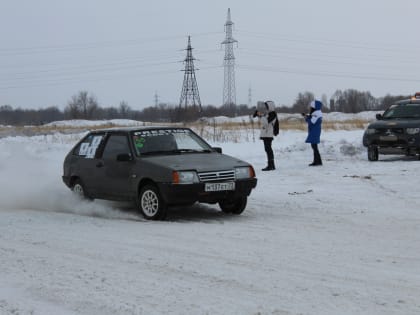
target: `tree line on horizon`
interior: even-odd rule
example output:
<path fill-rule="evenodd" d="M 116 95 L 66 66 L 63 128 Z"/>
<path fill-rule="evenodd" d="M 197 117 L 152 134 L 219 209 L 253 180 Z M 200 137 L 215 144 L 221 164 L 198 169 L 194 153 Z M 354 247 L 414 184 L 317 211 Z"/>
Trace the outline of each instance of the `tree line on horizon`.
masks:
<path fill-rule="evenodd" d="M 232 104 L 219 106 L 209 105 L 202 106 L 201 110 L 196 106 L 184 108 L 163 103 L 156 106 L 150 106 L 140 110 L 132 109 L 124 100 L 117 106 L 104 107 L 99 105 L 97 98 L 85 91 L 81 91 L 77 94 L 73 95 L 63 111 L 55 106 L 38 109 L 28 109 L 14 108 L 9 105 L 0 106 L 0 125 L 40 125 L 54 121 L 78 119 L 96 120 L 125 119 L 153 122 L 181 122 L 194 121 L 202 117 L 208 117 L 225 116 L 230 117 L 250 115 L 255 111 L 255 107 L 243 104 L 238 105 Z M 329 99 L 324 94 L 321 100 L 324 105 L 323 112 L 332 112 L 355 113 L 366 111 L 384 110 L 398 100 L 409 98 L 411 96 L 403 95 L 393 96 L 388 94 L 383 97 L 376 98 L 369 93 L 353 89 L 337 90 Z M 298 113 L 307 112 L 309 103 L 316 98 L 313 93 L 308 91 L 298 94 L 292 106 L 282 105 L 275 108 L 278 113 Z"/>

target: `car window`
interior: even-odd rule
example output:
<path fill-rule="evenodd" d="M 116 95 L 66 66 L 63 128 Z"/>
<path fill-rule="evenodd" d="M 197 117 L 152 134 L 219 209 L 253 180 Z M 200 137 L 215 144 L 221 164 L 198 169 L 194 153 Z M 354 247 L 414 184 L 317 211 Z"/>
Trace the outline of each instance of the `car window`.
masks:
<path fill-rule="evenodd" d="M 87 158 L 94 158 L 96 154 L 98 148 L 101 142 L 104 137 L 104 134 L 90 134 L 74 149 L 73 154 L 76 155 Z"/>
<path fill-rule="evenodd" d="M 156 130 L 147 130 L 134 132 L 133 137 L 133 143 L 134 143 L 137 155 L 155 153 L 175 153 L 180 151 L 187 152 L 200 152 L 212 149 L 205 142 L 188 129 L 158 129 Z"/>
<path fill-rule="evenodd" d="M 387 119 L 390 118 L 420 118 L 420 104 L 403 104 L 399 105 L 393 105 L 384 113 L 383 117 Z"/>
<path fill-rule="evenodd" d="M 103 159 L 116 159 L 117 155 L 120 154 L 129 154 L 130 152 L 128 141 L 128 139 L 126 135 L 110 135 L 105 145 L 105 147 L 102 156 Z"/>
<path fill-rule="evenodd" d="M 174 136 L 178 145 L 179 149 L 200 150 L 204 150 L 209 149 L 208 145 L 201 140 L 192 133 L 175 133 Z"/>

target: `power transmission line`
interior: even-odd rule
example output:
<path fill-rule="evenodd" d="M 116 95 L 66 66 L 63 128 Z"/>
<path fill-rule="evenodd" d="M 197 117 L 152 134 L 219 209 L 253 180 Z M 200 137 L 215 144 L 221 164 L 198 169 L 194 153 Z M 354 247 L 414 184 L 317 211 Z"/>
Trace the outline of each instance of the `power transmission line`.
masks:
<path fill-rule="evenodd" d="M 270 66 L 263 67 L 265 66 L 242 65 L 238 64 L 237 67 L 246 70 L 261 71 L 265 72 L 284 73 L 303 75 L 315 76 L 326 77 L 347 78 L 366 79 L 370 79 L 386 81 L 414 82 L 420 82 L 420 78 L 409 78 L 405 76 L 403 77 L 393 77 L 391 78 L 382 76 L 368 75 L 363 75 L 340 73 L 315 72 L 305 70 L 291 69 L 284 69 L 274 68 Z"/>
<path fill-rule="evenodd" d="M 147 38 L 131 39 L 124 40 L 106 41 L 102 41 L 86 43 L 70 44 L 57 45 L 45 46 L 37 46 L 21 47 L 0 49 L 0 55 L 11 55 L 15 56 L 21 54 L 48 53 L 52 51 L 55 52 L 68 52 L 76 50 L 83 50 L 95 48 L 99 48 L 114 47 L 121 48 L 124 46 L 129 46 L 138 45 L 142 46 L 147 45 L 152 42 L 156 42 L 163 41 L 180 39 L 185 37 L 185 35 L 176 35 L 174 36 L 168 36 Z M 200 36 L 219 35 L 222 33 L 218 31 L 216 32 L 207 32 L 192 34 L 191 36 L 199 37 Z"/>
<path fill-rule="evenodd" d="M 290 37 L 290 34 L 286 35 L 282 34 L 267 33 L 250 31 L 239 29 L 235 30 L 244 37 L 248 36 L 250 37 L 262 39 L 267 39 L 271 41 L 275 40 L 284 44 L 284 42 L 289 42 L 303 44 L 301 43 L 312 45 L 316 44 L 329 47 L 327 48 L 336 47 L 355 48 L 364 50 L 368 49 L 372 50 L 396 52 L 405 52 L 416 51 L 417 54 L 420 50 L 420 46 L 410 42 L 409 45 L 405 42 L 397 43 L 382 42 L 382 43 L 370 41 L 369 42 L 340 40 L 334 39 L 325 39 L 301 36 L 296 36 Z M 409 49 L 406 48 L 409 46 Z"/>

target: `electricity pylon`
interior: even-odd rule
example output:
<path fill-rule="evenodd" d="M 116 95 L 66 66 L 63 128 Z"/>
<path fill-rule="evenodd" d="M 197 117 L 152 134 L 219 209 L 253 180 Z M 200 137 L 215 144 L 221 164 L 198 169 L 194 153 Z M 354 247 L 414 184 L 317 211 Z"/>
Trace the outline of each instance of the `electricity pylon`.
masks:
<path fill-rule="evenodd" d="M 227 15 L 227 20 L 225 24 L 225 31 L 226 35 L 225 40 L 220 44 L 225 45 L 224 68 L 224 78 L 223 101 L 223 105 L 236 106 L 236 98 L 235 75 L 235 59 L 233 51 L 233 44 L 239 42 L 233 38 L 232 33 L 234 23 L 231 20 L 231 15 L 229 7 Z"/>
<path fill-rule="evenodd" d="M 201 102 L 197 83 L 195 73 L 194 65 L 193 61 L 196 59 L 192 55 L 192 50 L 190 36 L 188 36 L 187 56 L 184 61 L 185 65 L 184 74 L 184 78 L 180 100 L 179 105 L 180 109 L 183 105 L 186 110 L 188 106 L 198 107 L 201 112 Z"/>

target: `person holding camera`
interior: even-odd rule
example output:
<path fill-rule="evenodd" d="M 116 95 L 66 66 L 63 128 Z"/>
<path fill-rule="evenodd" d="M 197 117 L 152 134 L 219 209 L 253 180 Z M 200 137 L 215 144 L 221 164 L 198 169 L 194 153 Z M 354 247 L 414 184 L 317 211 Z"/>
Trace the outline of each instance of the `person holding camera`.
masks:
<path fill-rule="evenodd" d="M 267 157 L 267 166 L 261 170 L 264 171 L 268 171 L 275 170 L 274 155 L 272 148 L 272 143 L 275 133 L 274 129 L 274 125 L 277 124 L 277 133 L 278 131 L 278 123 L 277 114 L 275 110 L 275 105 L 273 101 L 267 101 L 265 102 L 258 102 L 257 106 L 257 110 L 254 112 L 253 117 L 258 117 L 261 123 L 260 138 L 264 144 L 264 149 L 266 153 Z"/>
<path fill-rule="evenodd" d="M 320 139 L 322 124 L 322 102 L 318 101 L 319 100 L 315 100 L 310 103 L 310 110 L 309 114 L 302 113 L 302 115 L 305 119 L 308 125 L 308 135 L 305 142 L 310 143 L 313 150 L 313 162 L 308 165 L 310 166 L 322 166 L 322 160 L 318 148 L 318 144 L 320 143 Z"/>

